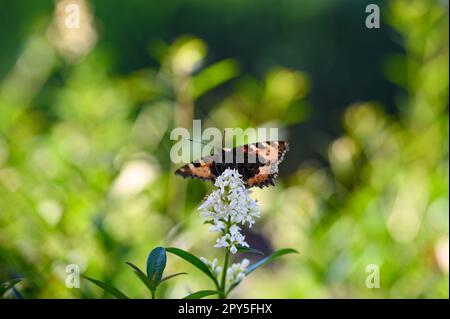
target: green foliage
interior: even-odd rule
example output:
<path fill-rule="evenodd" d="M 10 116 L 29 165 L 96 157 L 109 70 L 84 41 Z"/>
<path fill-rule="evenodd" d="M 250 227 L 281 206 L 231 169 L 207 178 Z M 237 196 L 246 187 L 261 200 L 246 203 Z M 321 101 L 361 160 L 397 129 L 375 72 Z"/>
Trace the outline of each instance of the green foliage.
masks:
<path fill-rule="evenodd" d="M 249 247 L 245 247 L 239 246 L 238 248 L 237 246 L 237 251 L 241 253 L 248 253 L 255 254 L 264 255 L 264 253 L 254 248 Z"/>
<path fill-rule="evenodd" d="M 211 271 L 209 267 L 198 258 L 190 253 L 178 248 L 172 247 L 167 248 L 157 247 L 149 253 L 147 260 L 147 275 L 135 265 L 130 262 L 126 262 L 133 270 L 136 275 L 149 290 L 153 300 L 156 296 L 156 292 L 158 285 L 165 281 L 187 273 L 177 273 L 163 278 L 162 276 L 165 268 L 167 259 L 166 255 L 166 251 L 171 253 L 187 261 L 203 272 L 206 276 L 214 282 L 218 290 L 201 290 L 188 295 L 183 299 L 200 299 L 207 296 L 218 295 L 222 297 L 227 297 L 230 292 L 239 285 L 239 281 L 226 288 L 224 283 L 219 284 L 215 276 Z M 293 249 L 281 249 L 251 265 L 247 268 L 246 275 L 248 275 L 258 268 L 281 256 L 292 253 L 299 253 Z M 119 299 L 129 298 L 119 290 L 101 281 L 87 277 L 84 277 L 107 292 Z M 258 250 L 246 249 L 240 247 L 241 252 L 249 252 L 261 254 Z M 226 268 L 223 272 L 226 273 Z"/>
<path fill-rule="evenodd" d="M 217 291 L 209 290 L 201 290 L 203 291 L 198 291 L 188 295 L 182 299 L 201 299 L 205 297 L 215 295 L 219 293 Z"/>
<path fill-rule="evenodd" d="M 163 282 L 178 276 L 186 274 L 187 273 L 182 272 L 162 277 L 163 275 L 167 260 L 166 251 L 163 247 L 155 247 L 148 255 L 146 264 L 147 274 L 146 274 L 137 266 L 130 262 L 126 262 L 127 265 L 131 267 L 134 273 L 148 289 L 150 292 L 153 300 L 156 296 L 156 292 L 159 285 Z M 87 277 L 84 277 L 114 296 L 120 299 L 128 298 L 121 292 L 118 289 L 98 280 Z"/>
<path fill-rule="evenodd" d="M 284 255 L 294 253 L 298 253 L 295 249 L 285 248 L 287 249 L 282 249 L 278 250 L 270 255 L 249 266 L 246 271 L 246 276 L 262 266 Z M 227 289 L 226 296 L 234 289 L 238 286 L 240 282 L 233 284 Z"/>
<path fill-rule="evenodd" d="M 166 251 L 170 253 L 174 254 L 181 258 L 190 263 L 205 274 L 213 281 L 216 286 L 218 286 L 218 282 L 215 276 L 205 264 L 197 257 L 188 252 L 178 248 L 172 247 L 168 247 L 170 248 L 166 248 Z"/>
<path fill-rule="evenodd" d="M 0 298 L 4 297 L 7 292 L 11 289 L 14 289 L 15 285 L 16 285 L 22 281 L 22 279 L 18 278 L 16 279 L 12 279 L 7 281 L 0 284 Z M 20 297 L 20 294 L 19 295 Z"/>
<path fill-rule="evenodd" d="M 101 288 L 105 291 L 109 293 L 115 297 L 119 299 L 128 299 L 128 297 L 119 290 L 116 288 L 110 285 L 98 280 L 91 278 L 85 276 L 84 278 L 88 280 Z"/>
<path fill-rule="evenodd" d="M 256 263 L 248 267 L 247 271 L 246 272 L 247 276 L 249 274 L 260 267 L 268 263 L 273 260 L 278 258 L 284 255 L 294 253 L 299 253 L 294 249 L 286 248 L 288 249 L 282 249 L 278 250 L 269 256 L 266 257 L 260 260 Z"/>
<path fill-rule="evenodd" d="M 174 273 L 176 274 L 169 275 L 161 279 L 160 283 L 162 283 L 163 282 L 171 279 L 181 275 L 187 275 L 187 273 L 185 272 L 180 272 L 178 273 Z"/>
<path fill-rule="evenodd" d="M 164 270 L 166 266 L 166 261 L 167 259 L 165 249 L 161 247 L 157 247 L 151 251 L 147 258 L 147 276 L 154 284 L 156 287 L 160 283 Z"/>
<path fill-rule="evenodd" d="M 157 284 L 146 276 L 144 272 L 143 272 L 136 266 L 130 262 L 125 263 L 132 268 L 133 268 L 135 274 L 141 281 L 149 290 L 151 292 L 152 298 L 153 299 L 155 298 L 156 288 L 157 288 Z"/>

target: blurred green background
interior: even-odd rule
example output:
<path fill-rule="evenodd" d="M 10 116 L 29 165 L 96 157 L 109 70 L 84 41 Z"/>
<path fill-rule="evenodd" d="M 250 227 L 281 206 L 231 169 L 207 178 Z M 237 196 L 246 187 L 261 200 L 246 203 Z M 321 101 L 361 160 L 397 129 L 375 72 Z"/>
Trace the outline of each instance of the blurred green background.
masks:
<path fill-rule="evenodd" d="M 449 85 L 448 1 L 404 0 L 381 1 L 323 0 L 172 1 L 98 0 L 24 1 L 0 0 L 0 282 L 16 277 L 25 278 L 17 287 L 25 298 L 111 298 L 83 279 L 80 289 L 68 289 L 65 284 L 67 264 L 79 264 L 82 273 L 109 283 L 133 297 L 148 298 L 150 294 L 123 262 L 130 261 L 143 267 L 147 253 L 157 245 L 176 246 L 208 258 L 220 257 L 220 250 L 212 248 L 216 236 L 209 233 L 195 210 L 212 186 L 200 181 L 186 181 L 172 174 L 178 166 L 170 162 L 170 131 L 175 127 L 191 128 L 193 119 L 203 119 L 203 127 L 280 127 L 291 144 L 276 186 L 253 192 L 262 207 L 262 217 L 247 236 L 250 245 L 267 253 L 277 248 L 291 247 L 301 251 L 251 275 L 236 289 L 235 298 L 449 298 L 449 240 L 448 101 Z M 179 298 L 196 289 L 210 289 L 209 283 L 195 268 L 170 255 L 167 273 L 186 270 L 189 274 L 162 285 L 159 298 Z M 377 3 L 381 9 L 381 29 L 365 28 L 366 4 Z M 73 3 L 80 7 L 80 28 L 66 28 L 66 5 Z M 366 288 L 366 266 L 372 264 L 380 266 L 380 289 Z"/>

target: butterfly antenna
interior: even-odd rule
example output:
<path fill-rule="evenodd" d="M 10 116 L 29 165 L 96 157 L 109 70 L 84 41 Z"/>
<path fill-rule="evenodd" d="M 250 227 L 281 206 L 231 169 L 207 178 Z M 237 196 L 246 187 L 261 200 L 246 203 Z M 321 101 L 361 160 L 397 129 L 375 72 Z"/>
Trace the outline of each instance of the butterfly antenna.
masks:
<path fill-rule="evenodd" d="M 204 143 L 200 141 L 194 140 L 189 138 L 188 140 L 192 142 L 194 142 L 202 144 L 206 146 L 207 144 Z"/>
<path fill-rule="evenodd" d="M 210 146 L 209 145 L 203 142 L 195 140 L 189 138 L 188 140 L 192 142 L 194 142 L 202 144 L 206 146 Z M 221 148 L 214 146 L 213 145 L 214 149 L 216 149 L 217 151 L 221 151 Z"/>

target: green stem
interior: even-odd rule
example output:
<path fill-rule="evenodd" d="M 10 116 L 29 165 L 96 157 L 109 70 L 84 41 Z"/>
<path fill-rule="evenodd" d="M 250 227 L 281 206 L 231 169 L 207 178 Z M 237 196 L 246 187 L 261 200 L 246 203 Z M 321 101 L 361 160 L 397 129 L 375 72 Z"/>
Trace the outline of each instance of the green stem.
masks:
<path fill-rule="evenodd" d="M 225 250 L 225 254 L 223 268 L 222 277 L 220 287 L 220 292 L 219 296 L 221 299 L 225 299 L 226 297 L 226 277 L 229 259 L 229 250 L 226 246 Z"/>
<path fill-rule="evenodd" d="M 229 260 L 229 256 L 230 252 L 228 247 L 225 247 L 225 251 L 224 262 L 223 266 L 222 275 L 219 292 L 219 298 L 224 299 L 226 298 L 226 281 L 227 271 Z M 230 227 L 231 219 L 229 216 L 226 226 L 225 233 L 228 233 Z"/>

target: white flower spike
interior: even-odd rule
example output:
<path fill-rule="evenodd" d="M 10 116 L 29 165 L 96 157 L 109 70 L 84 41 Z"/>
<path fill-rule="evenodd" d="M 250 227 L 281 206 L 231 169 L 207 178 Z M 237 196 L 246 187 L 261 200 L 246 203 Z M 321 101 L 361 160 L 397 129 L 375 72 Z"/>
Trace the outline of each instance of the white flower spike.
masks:
<path fill-rule="evenodd" d="M 245 236 L 241 232 L 241 227 L 237 226 L 248 224 L 249 228 L 254 224 L 256 219 L 260 217 L 259 205 L 250 197 L 251 191 L 246 188 L 238 171 L 234 169 L 226 169 L 216 180 L 214 185 L 217 189 L 212 193 L 208 197 L 205 201 L 199 208 L 201 216 L 211 224 L 209 231 L 214 232 L 219 232 L 222 236 L 216 241 L 215 248 L 229 247 L 230 252 L 234 254 L 237 252 L 237 246 L 250 247 L 245 240 Z"/>

